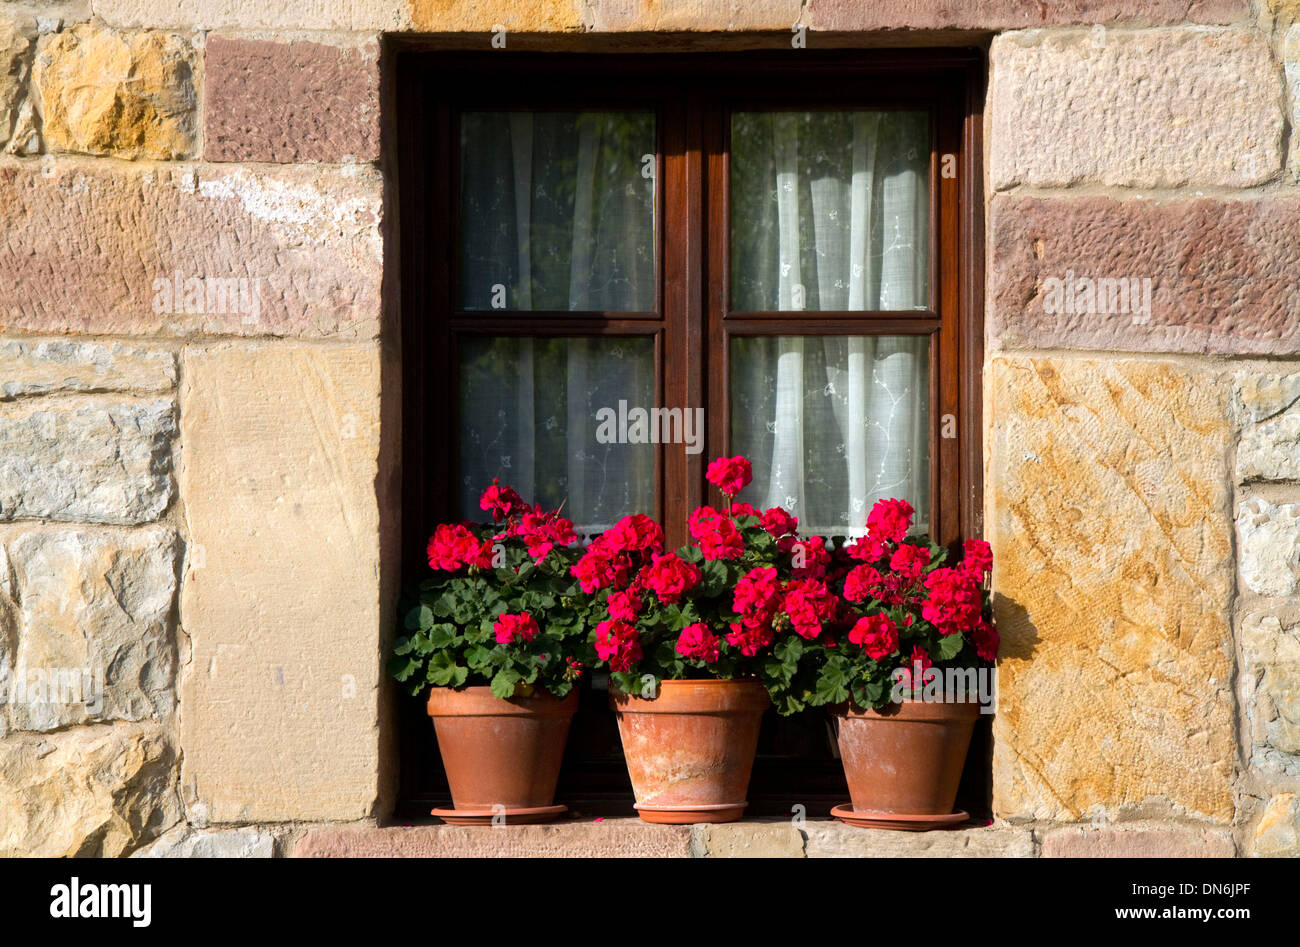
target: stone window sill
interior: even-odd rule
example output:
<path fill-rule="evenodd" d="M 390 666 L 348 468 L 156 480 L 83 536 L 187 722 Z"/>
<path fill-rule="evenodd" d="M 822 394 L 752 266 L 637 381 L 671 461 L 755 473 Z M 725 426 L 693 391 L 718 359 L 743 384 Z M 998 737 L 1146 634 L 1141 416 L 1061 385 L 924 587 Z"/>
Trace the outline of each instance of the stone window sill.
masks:
<path fill-rule="evenodd" d="M 445 825 L 335 826 L 309 828 L 291 844 L 291 857 L 914 857 L 1035 857 L 1039 849 L 1033 827 L 1008 824 L 920 833 L 864 829 L 825 819 L 809 819 L 798 829 L 788 820 L 754 820 L 718 825 L 652 825 L 633 818 L 609 818 L 598 821 L 574 821 L 541 825 L 462 827 Z"/>

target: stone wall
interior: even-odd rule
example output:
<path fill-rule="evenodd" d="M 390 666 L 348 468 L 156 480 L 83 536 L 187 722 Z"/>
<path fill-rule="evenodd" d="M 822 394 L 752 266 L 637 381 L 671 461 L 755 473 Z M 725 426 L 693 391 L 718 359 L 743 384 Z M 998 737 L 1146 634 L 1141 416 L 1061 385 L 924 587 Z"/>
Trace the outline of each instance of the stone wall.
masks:
<path fill-rule="evenodd" d="M 1000 712 L 995 725 L 994 804 L 999 821 L 1026 852 L 1300 854 L 1300 34 L 1300 3 L 1283 0 L 857 2 L 853 0 L 615 0 L 431 2 L 427 0 L 0 0 L 0 670 L 12 696 L 0 713 L 0 854 L 265 855 L 330 846 L 327 824 L 363 828 L 392 807 L 391 699 L 380 670 L 393 607 L 398 471 L 394 256 L 380 150 L 384 34 L 437 34 L 442 45 L 481 49 L 499 25 L 531 47 L 788 46 L 792 28 L 806 27 L 808 46 L 989 45 L 986 115 L 986 525 L 998 559 L 995 588 L 1004 639 Z M 1123 310 L 1055 305 L 1054 280 L 1150 280 Z M 103 699 L 54 703 L 31 698 L 42 685 L 95 687 Z M 732 828 L 700 843 L 716 852 L 750 845 Z M 90 669 L 90 680 L 60 679 L 59 670 Z"/>

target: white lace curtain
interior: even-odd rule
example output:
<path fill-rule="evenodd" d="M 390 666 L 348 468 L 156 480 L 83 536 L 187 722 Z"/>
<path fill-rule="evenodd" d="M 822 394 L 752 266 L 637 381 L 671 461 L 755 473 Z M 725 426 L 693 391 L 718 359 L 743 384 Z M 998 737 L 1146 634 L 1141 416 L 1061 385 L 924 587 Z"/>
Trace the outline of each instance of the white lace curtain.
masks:
<path fill-rule="evenodd" d="M 733 309 L 797 311 L 913 310 L 926 307 L 928 296 L 928 130 L 924 113 L 862 112 L 739 113 L 733 119 L 733 228 L 732 279 Z M 734 338 L 732 352 L 732 448 L 752 458 L 756 474 L 750 502 L 785 506 L 800 516 L 803 528 L 821 534 L 860 533 L 869 506 L 882 497 L 906 498 L 918 510 L 918 528 L 925 528 L 929 504 L 929 341 L 923 336 L 807 336 Z"/>

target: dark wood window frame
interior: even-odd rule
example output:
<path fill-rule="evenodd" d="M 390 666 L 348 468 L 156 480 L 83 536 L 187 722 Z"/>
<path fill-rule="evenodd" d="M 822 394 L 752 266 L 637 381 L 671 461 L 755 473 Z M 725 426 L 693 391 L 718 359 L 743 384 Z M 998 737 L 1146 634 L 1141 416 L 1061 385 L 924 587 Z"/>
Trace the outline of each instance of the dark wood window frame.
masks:
<path fill-rule="evenodd" d="M 729 453 L 727 350 L 734 335 L 908 334 L 930 336 L 932 531 L 943 544 L 982 533 L 981 395 L 983 280 L 982 157 L 983 53 L 977 50 L 766 52 L 635 55 L 401 51 L 396 58 L 396 191 L 400 232 L 403 373 L 403 587 L 413 587 L 426 569 L 423 546 L 435 523 L 455 515 L 456 338 L 472 334 L 651 336 L 655 341 L 657 403 L 666 407 L 707 407 L 706 451 L 693 456 L 674 446 L 656 448 L 656 510 L 672 546 L 686 541 L 686 515 L 697 505 L 722 499 L 703 479 L 707 459 Z M 730 108 L 768 108 L 925 108 L 931 113 L 929 307 L 915 312 L 730 312 L 727 240 L 728 120 Z M 654 313 L 464 313 L 456 310 L 457 112 L 508 108 L 558 110 L 653 107 L 658 115 L 656 210 L 656 309 Z M 765 762 L 760 756 L 750 796 L 759 810 L 786 811 L 795 801 L 806 804 L 810 813 L 843 799 L 838 763 Z M 447 797 L 425 717 L 410 703 L 402 715 L 400 814 L 417 814 Z M 602 803 L 622 804 L 627 793 L 625 772 L 569 754 L 560 798 L 596 811 Z M 987 735 L 973 747 L 961 799 L 972 812 L 988 811 Z M 940 436 L 945 415 L 956 420 L 957 438 Z M 957 175 L 943 176 L 944 155 L 955 155 Z"/>

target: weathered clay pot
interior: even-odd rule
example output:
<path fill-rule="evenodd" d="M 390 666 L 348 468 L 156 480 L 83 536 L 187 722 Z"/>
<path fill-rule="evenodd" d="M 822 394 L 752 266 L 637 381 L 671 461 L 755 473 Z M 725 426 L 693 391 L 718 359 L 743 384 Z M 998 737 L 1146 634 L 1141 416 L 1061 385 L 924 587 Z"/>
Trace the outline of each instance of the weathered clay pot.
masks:
<path fill-rule="evenodd" d="M 854 812 L 900 817 L 899 822 L 915 821 L 917 817 L 945 817 L 951 815 L 974 725 L 980 714 L 979 703 L 907 701 L 886 706 L 881 712 L 841 706 L 836 713 L 838 743 Z"/>
<path fill-rule="evenodd" d="M 621 739 L 640 819 L 656 823 L 730 822 L 740 818 L 747 804 L 747 790 L 756 750 L 762 714 L 771 703 L 765 688 L 756 681 L 705 680 L 701 681 L 661 681 L 658 697 L 651 699 L 630 696 L 610 687 L 610 704 L 617 714 Z"/>
<path fill-rule="evenodd" d="M 458 690 L 442 687 L 431 688 L 426 709 L 433 721 L 455 808 L 473 815 L 475 821 L 490 821 L 491 813 L 504 811 L 508 822 L 515 815 L 531 816 L 526 821 L 538 821 L 539 816 L 552 818 L 564 811 L 552 804 L 572 716 L 578 708 L 579 696 L 575 689 L 562 701 L 539 689 L 533 697 L 496 698 L 488 686 L 473 686 Z M 443 809 L 433 813 L 446 818 Z"/>

